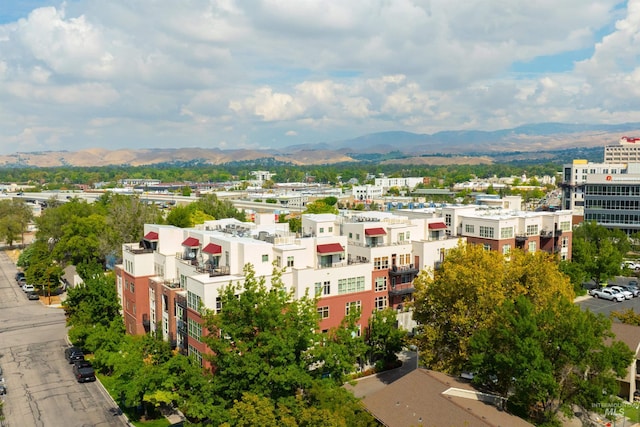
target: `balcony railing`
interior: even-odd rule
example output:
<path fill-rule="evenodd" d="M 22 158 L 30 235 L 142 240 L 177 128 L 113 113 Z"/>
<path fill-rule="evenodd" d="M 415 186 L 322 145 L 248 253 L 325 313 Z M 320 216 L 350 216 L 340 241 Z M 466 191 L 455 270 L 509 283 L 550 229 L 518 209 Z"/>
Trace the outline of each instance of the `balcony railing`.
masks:
<path fill-rule="evenodd" d="M 145 248 L 137 246 L 130 246 L 124 245 L 124 250 L 129 253 L 136 255 L 139 254 L 152 253 L 155 251 L 151 248 Z"/>
<path fill-rule="evenodd" d="M 417 274 L 420 270 L 412 264 L 409 265 L 393 265 L 389 271 L 391 276 L 392 275 L 400 275 L 409 273 L 413 273 Z"/>

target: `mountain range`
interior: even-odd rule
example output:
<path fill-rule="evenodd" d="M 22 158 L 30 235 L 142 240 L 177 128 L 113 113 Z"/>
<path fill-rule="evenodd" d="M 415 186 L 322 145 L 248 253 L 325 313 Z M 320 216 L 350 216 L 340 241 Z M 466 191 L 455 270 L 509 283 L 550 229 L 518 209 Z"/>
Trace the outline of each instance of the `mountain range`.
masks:
<path fill-rule="evenodd" d="M 591 149 L 617 144 L 622 136 L 640 136 L 640 123 L 629 123 L 610 125 L 598 125 L 555 123 L 540 123 L 493 131 L 443 131 L 432 134 L 420 134 L 401 131 L 378 132 L 346 140 L 314 144 L 295 145 L 279 149 L 231 149 L 186 147 L 170 149 L 158 148 L 108 150 L 101 148 L 67 151 L 22 152 L 0 156 L 0 167 L 94 167 L 114 165 L 133 166 L 168 164 L 206 164 L 221 165 L 236 162 L 251 162 L 266 161 L 299 165 L 314 165 L 350 162 L 374 162 L 416 164 L 449 164 L 494 163 L 499 158 L 542 159 L 553 160 L 557 151 Z"/>

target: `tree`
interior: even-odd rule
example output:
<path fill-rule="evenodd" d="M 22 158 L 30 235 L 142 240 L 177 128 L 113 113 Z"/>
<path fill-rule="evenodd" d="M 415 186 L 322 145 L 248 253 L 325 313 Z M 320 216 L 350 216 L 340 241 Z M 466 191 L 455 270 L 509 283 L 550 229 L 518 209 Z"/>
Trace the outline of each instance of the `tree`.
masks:
<path fill-rule="evenodd" d="M 575 264 L 572 271 L 573 280 L 580 278 L 593 280 L 597 285 L 620 273 L 620 265 L 625 255 L 632 247 L 625 233 L 620 230 L 610 230 L 598 224 L 594 221 L 588 221 L 582 223 L 574 229 L 572 244 L 572 263 Z"/>
<path fill-rule="evenodd" d="M 601 402 L 608 395 L 617 395 L 618 387 L 615 376 L 624 377 L 633 357 L 633 353 L 624 343 L 617 341 L 608 344 L 604 341 L 613 338 L 610 321 L 603 316 L 584 311 L 570 301 L 562 298 L 549 301 L 541 308 L 536 307 L 526 296 L 520 296 L 514 301 L 506 300 L 497 310 L 497 321 L 494 325 L 477 330 L 471 339 L 469 366 L 474 374 L 473 382 L 506 399 L 510 409 L 538 424 L 556 422 L 557 413 L 561 410 L 570 410 L 572 405 L 577 405 L 587 411 L 591 411 L 595 402 Z"/>
<path fill-rule="evenodd" d="M 221 296 L 223 310 L 219 313 L 205 312 L 203 319 L 208 333 L 201 338 L 213 352 L 209 359 L 216 368 L 215 376 L 222 397 L 231 401 L 242 397 L 242 393 L 247 391 L 276 399 L 286 396 L 294 396 L 300 388 L 304 389 L 310 385 L 311 375 L 308 370 L 307 349 L 314 340 L 318 319 L 314 301 L 306 297 L 294 300 L 284 288 L 278 271 L 274 271 L 274 276 L 268 289 L 264 277 L 257 277 L 249 264 L 245 269 L 244 285 L 228 285 Z"/>
<path fill-rule="evenodd" d="M 306 209 L 304 213 L 311 214 L 316 214 L 329 213 L 338 214 L 338 210 L 335 206 L 338 200 L 334 197 L 328 197 L 323 199 L 319 199 L 306 205 Z"/>
<path fill-rule="evenodd" d="M 640 326 L 640 314 L 635 313 L 632 307 L 628 309 L 623 311 L 613 311 L 609 314 L 612 320 L 618 319 L 617 320 L 622 323 L 636 326 Z"/>
<path fill-rule="evenodd" d="M 24 244 L 24 234 L 27 230 L 29 224 L 33 218 L 33 213 L 30 207 L 21 200 L 2 200 L 0 203 L 0 239 L 7 243 L 11 248 L 18 237 Z"/>
<path fill-rule="evenodd" d="M 436 270 L 433 278 L 424 271 L 414 281 L 415 288 L 414 317 L 421 325 L 421 330 L 417 337 L 422 362 L 428 367 L 451 373 L 460 373 L 468 358 L 468 347 L 470 338 L 476 330 L 492 326 L 496 321 L 496 309 L 506 300 L 513 300 L 520 295 L 525 295 L 537 307 L 543 307 L 549 301 L 559 298 L 574 299 L 574 293 L 568 278 L 561 273 L 553 256 L 541 251 L 530 253 L 519 250 L 512 250 L 507 261 L 500 252 L 484 250 L 480 245 L 461 244 L 447 253 L 440 269 Z"/>
<path fill-rule="evenodd" d="M 380 368 L 394 365 L 398 360 L 396 355 L 403 347 L 406 333 L 397 328 L 396 312 L 391 308 L 387 308 L 381 311 L 375 311 L 369 319 L 366 343 L 368 347 L 369 357 L 369 362 L 378 364 Z"/>
<path fill-rule="evenodd" d="M 193 225 L 191 218 L 191 209 L 187 206 L 174 206 L 171 210 L 167 216 L 166 220 L 167 224 L 175 226 L 175 227 L 184 228 L 192 227 Z"/>

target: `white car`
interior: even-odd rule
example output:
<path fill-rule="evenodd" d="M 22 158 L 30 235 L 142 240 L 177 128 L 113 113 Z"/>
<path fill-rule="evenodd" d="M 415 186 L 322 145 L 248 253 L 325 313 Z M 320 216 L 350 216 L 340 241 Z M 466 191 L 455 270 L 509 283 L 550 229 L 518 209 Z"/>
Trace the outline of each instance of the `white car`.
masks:
<path fill-rule="evenodd" d="M 611 289 L 612 288 L 597 288 L 589 290 L 590 295 L 597 299 L 599 298 L 614 301 L 621 302 L 625 300 L 624 295 Z"/>
<path fill-rule="evenodd" d="M 624 298 L 628 300 L 633 298 L 633 293 L 622 288 L 623 287 L 615 286 L 611 286 L 610 289 L 623 294 Z"/>
<path fill-rule="evenodd" d="M 25 292 L 34 292 L 35 290 L 34 286 L 31 284 L 25 284 L 22 286 L 22 290 Z"/>
<path fill-rule="evenodd" d="M 638 263 L 634 261 L 626 260 L 621 264 L 621 268 L 623 269 L 627 268 L 631 270 L 638 271 L 640 271 L 640 263 Z"/>

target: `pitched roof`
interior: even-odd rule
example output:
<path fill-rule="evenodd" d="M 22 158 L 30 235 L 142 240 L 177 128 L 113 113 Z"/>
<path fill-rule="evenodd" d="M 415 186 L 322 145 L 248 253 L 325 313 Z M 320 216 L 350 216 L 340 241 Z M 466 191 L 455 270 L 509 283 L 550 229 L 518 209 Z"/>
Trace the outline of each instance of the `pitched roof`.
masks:
<path fill-rule="evenodd" d="M 384 228 L 379 227 L 377 228 L 370 228 L 365 230 L 365 235 L 368 236 L 375 236 L 386 235 L 386 230 L 385 232 Z"/>
<path fill-rule="evenodd" d="M 500 410 L 492 404 L 475 399 L 488 397 L 477 393 L 471 385 L 448 375 L 419 368 L 407 374 L 378 391 L 367 396 L 362 400 L 368 411 L 372 414 L 384 425 L 390 427 L 401 427 L 413 425 L 427 425 L 431 427 L 444 427 L 457 426 L 480 427 L 506 426 L 515 427 L 531 427 L 531 424 L 520 418 Z M 467 395 L 471 398 L 461 397 Z"/>
<path fill-rule="evenodd" d="M 202 252 L 207 253 L 212 255 L 221 254 L 222 252 L 222 247 L 219 245 L 212 243 L 207 244 L 202 250 Z"/>
<path fill-rule="evenodd" d="M 330 254 L 344 252 L 344 250 L 343 246 L 339 243 L 331 243 L 327 244 L 318 244 L 317 247 L 317 252 L 321 254 Z"/>
<path fill-rule="evenodd" d="M 436 222 L 438 223 L 432 223 L 428 224 L 428 228 L 431 230 L 435 230 L 446 229 L 447 227 L 445 223 L 441 222 Z"/>
<path fill-rule="evenodd" d="M 151 231 L 144 235 L 144 239 L 150 241 L 157 241 L 159 237 L 158 233 L 156 232 Z"/>
<path fill-rule="evenodd" d="M 188 237 L 187 239 L 182 242 L 182 246 L 189 247 L 198 247 L 199 245 L 199 240 L 195 238 L 192 237 Z"/>

